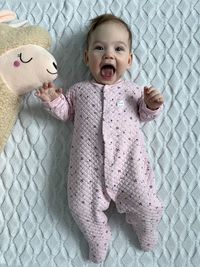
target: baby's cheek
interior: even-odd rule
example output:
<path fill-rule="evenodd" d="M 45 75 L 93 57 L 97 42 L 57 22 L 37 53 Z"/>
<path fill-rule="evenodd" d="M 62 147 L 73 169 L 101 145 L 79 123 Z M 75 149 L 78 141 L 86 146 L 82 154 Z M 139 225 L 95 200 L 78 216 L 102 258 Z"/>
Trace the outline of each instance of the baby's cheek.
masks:
<path fill-rule="evenodd" d="M 16 60 L 15 60 L 13 64 L 14 67 L 19 67 L 20 65 L 20 61 Z"/>

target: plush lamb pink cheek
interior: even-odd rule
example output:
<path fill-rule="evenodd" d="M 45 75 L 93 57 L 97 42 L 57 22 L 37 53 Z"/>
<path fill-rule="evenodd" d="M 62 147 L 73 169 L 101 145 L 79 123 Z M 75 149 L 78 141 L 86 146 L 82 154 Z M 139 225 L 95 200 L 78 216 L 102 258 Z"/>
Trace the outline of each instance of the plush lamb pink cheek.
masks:
<path fill-rule="evenodd" d="M 20 66 L 20 62 L 16 60 L 16 62 L 15 60 L 13 64 L 14 66 L 15 67 L 19 67 Z"/>

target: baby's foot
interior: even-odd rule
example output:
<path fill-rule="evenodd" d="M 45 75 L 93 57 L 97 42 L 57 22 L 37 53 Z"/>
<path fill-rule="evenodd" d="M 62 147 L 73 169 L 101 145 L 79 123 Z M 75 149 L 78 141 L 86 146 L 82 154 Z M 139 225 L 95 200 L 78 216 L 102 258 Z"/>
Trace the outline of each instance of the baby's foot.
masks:
<path fill-rule="evenodd" d="M 99 263 L 105 260 L 107 254 L 108 248 L 108 243 L 105 243 L 101 245 L 99 244 L 98 243 L 96 247 L 90 247 L 89 255 L 89 259 L 93 262 L 95 263 Z"/>
<path fill-rule="evenodd" d="M 158 235 L 157 231 L 151 231 L 153 232 L 145 233 L 138 235 L 139 242 L 142 250 L 147 251 L 145 252 L 150 251 L 154 249 L 158 241 Z"/>
<path fill-rule="evenodd" d="M 95 263 L 99 263 L 105 260 L 109 247 L 109 242 L 111 239 L 111 233 L 110 228 L 107 224 L 106 228 L 104 225 L 104 231 L 101 231 L 101 235 L 99 234 L 95 235 L 89 242 L 89 259 Z"/>

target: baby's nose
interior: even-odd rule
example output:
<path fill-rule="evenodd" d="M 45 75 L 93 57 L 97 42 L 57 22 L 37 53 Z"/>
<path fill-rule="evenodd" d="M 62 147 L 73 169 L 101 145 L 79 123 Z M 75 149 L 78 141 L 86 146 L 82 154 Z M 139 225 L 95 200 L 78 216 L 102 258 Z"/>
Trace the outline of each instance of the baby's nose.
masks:
<path fill-rule="evenodd" d="M 110 51 L 106 51 L 104 55 L 104 58 L 107 59 L 113 59 L 114 57 L 113 53 Z"/>

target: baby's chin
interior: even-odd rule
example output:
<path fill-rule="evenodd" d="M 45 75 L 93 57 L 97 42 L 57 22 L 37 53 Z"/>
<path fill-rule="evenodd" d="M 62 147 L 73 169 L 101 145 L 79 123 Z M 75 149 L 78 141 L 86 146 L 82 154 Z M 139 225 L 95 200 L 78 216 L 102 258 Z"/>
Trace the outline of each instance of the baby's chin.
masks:
<path fill-rule="evenodd" d="M 105 85 L 112 85 L 118 82 L 118 80 L 119 80 L 122 78 L 112 77 L 107 78 L 109 77 L 96 77 L 98 78 L 94 78 L 97 83 Z"/>

